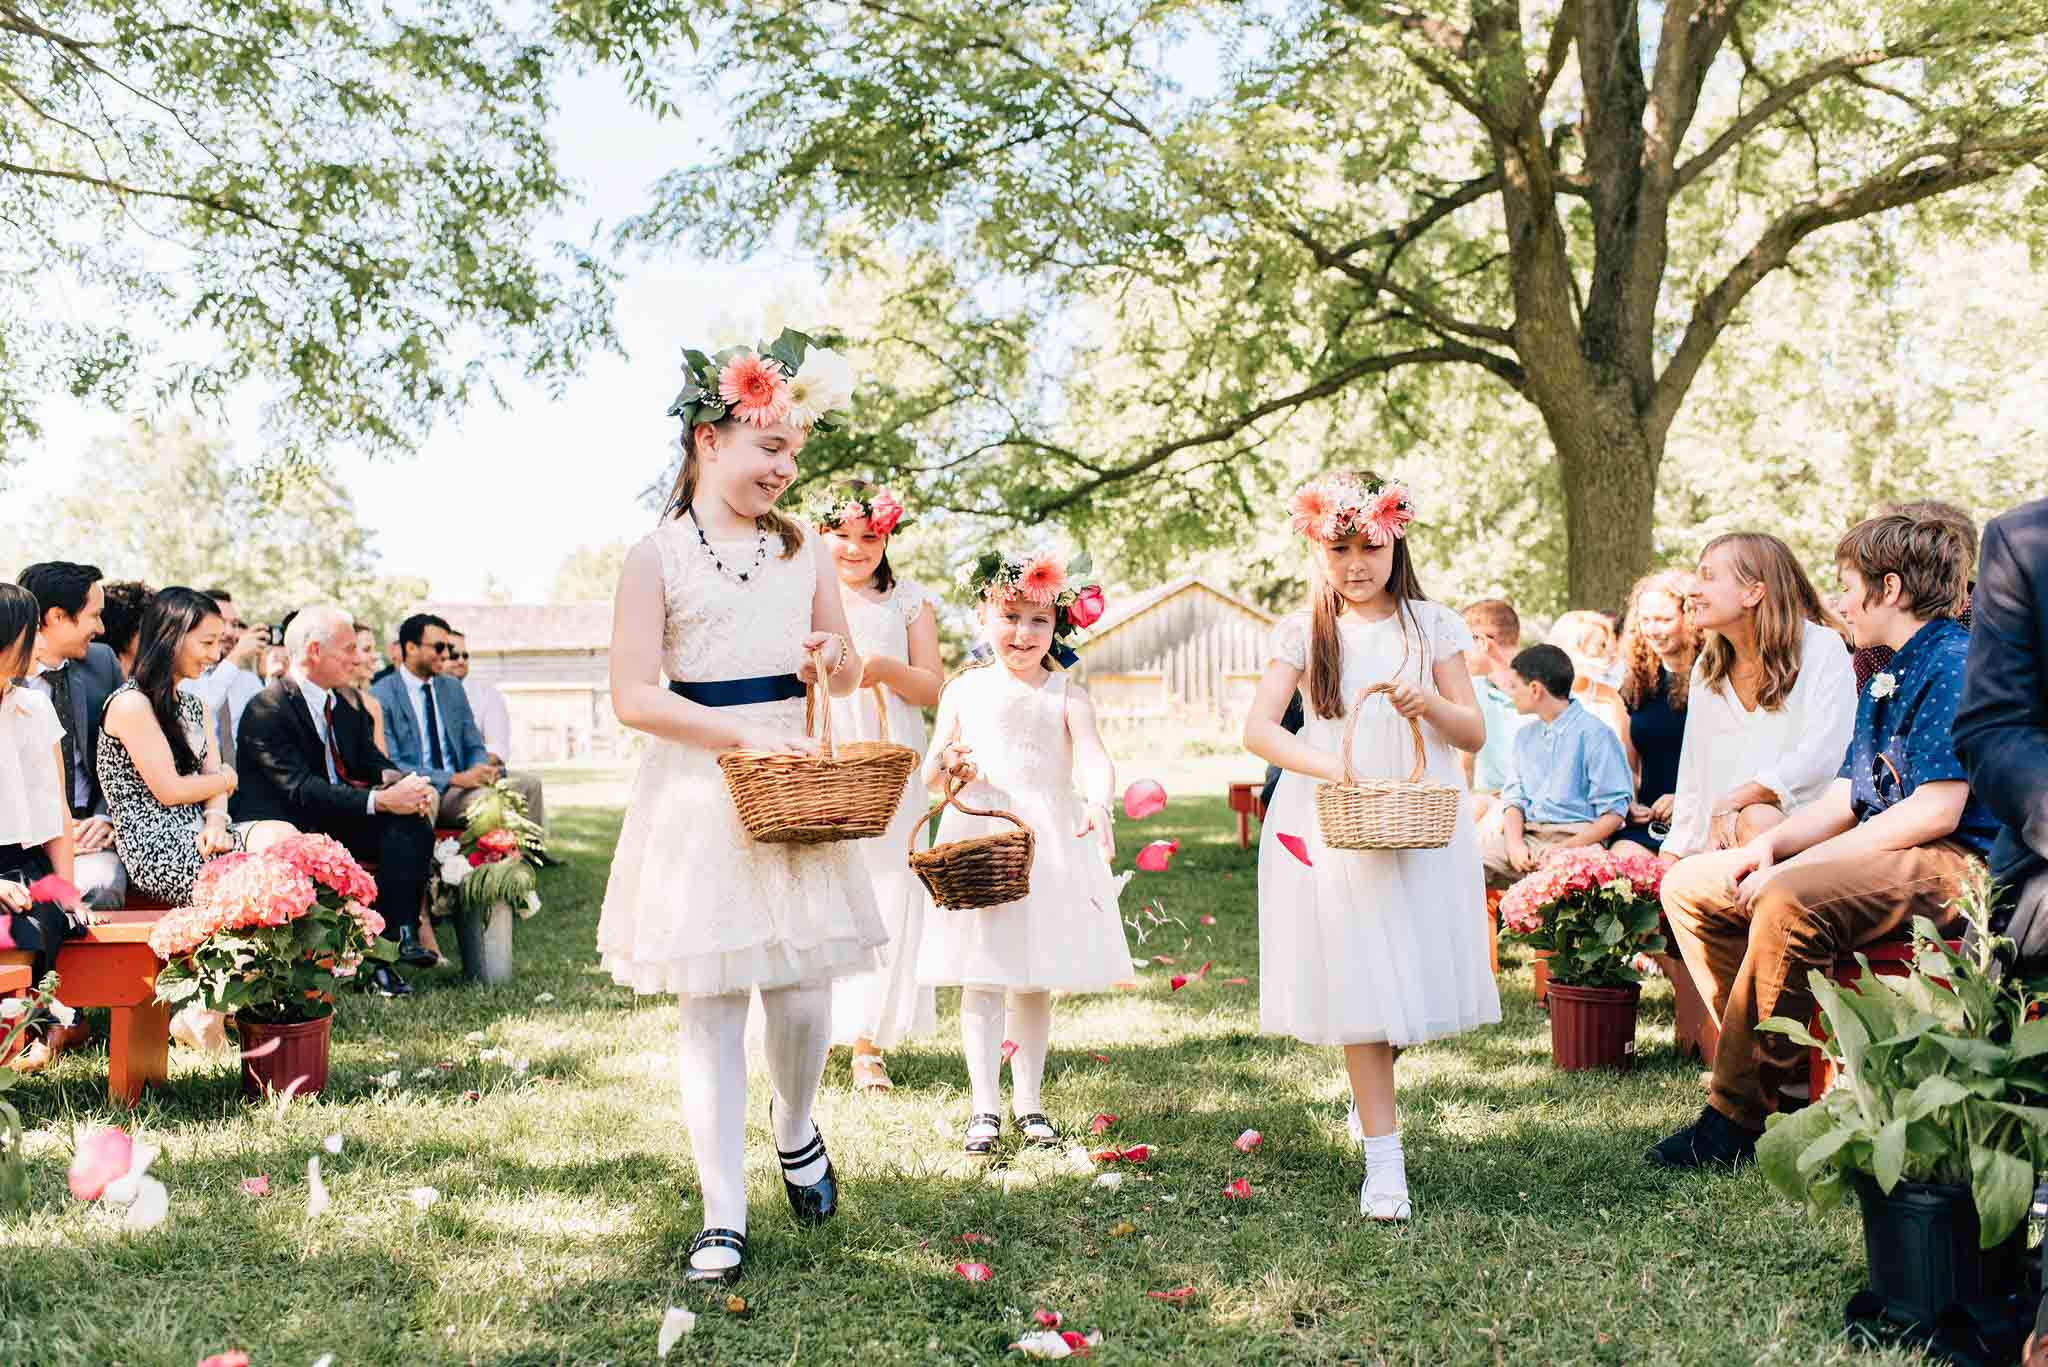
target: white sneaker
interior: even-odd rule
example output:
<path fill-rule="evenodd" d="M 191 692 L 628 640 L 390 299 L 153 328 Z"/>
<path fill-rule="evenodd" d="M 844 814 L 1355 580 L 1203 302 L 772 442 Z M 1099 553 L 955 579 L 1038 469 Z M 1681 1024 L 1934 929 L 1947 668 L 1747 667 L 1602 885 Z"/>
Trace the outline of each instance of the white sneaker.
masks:
<path fill-rule="evenodd" d="M 1361 1186 L 1360 1207 L 1362 1215 L 1375 1221 L 1393 1223 L 1405 1223 L 1412 1217 L 1412 1202 L 1405 1189 L 1399 1192 L 1376 1192 L 1371 1190 L 1369 1183 Z"/>

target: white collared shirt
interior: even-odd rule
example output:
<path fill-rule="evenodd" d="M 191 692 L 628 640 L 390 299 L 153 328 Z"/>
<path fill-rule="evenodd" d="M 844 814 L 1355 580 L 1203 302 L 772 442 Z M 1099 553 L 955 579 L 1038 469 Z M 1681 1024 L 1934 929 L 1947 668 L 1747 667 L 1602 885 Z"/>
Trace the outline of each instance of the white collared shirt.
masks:
<path fill-rule="evenodd" d="M 180 689 L 200 697 L 214 716 L 218 717 L 224 708 L 228 710 L 233 726 L 238 732 L 246 705 L 263 689 L 263 682 L 258 675 L 223 658 L 195 680 L 188 680 L 180 685 Z"/>
<path fill-rule="evenodd" d="M 310 681 L 295 664 L 289 672 L 289 676 L 298 686 L 311 715 L 311 719 L 321 744 L 327 776 L 330 782 L 338 784 L 343 782 L 335 767 L 326 714 L 330 691 Z M 375 792 L 373 788 L 368 794 L 367 809 L 370 815 L 376 815 Z"/>
<path fill-rule="evenodd" d="M 62 796 L 62 768 L 55 749 L 63 740 L 63 731 L 48 697 L 40 691 L 17 685 L 0 698 L 0 845 L 40 846 L 64 834 L 69 815 Z"/>

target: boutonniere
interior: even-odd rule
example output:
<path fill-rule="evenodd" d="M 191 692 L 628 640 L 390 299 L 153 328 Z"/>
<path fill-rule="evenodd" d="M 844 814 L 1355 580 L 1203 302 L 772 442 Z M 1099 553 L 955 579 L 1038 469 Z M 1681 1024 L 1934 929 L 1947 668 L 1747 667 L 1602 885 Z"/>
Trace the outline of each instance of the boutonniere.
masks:
<path fill-rule="evenodd" d="M 1870 686 L 1871 695 L 1875 699 L 1884 699 L 1896 694 L 1898 684 L 1896 676 L 1889 672 L 1881 672 L 1874 676 Z"/>

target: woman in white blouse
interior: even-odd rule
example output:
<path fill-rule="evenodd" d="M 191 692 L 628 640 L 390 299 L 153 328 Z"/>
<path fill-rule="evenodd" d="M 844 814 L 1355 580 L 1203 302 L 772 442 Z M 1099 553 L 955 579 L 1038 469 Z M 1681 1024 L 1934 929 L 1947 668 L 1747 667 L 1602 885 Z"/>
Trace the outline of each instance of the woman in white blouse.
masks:
<path fill-rule="evenodd" d="M 48 696 L 12 682 L 29 670 L 41 612 L 36 597 L 16 584 L 0 583 L 0 945 L 30 952 L 36 982 L 51 969 L 62 941 L 79 932 L 87 921 L 82 908 L 31 895 L 32 884 L 53 874 L 69 883 L 75 876 L 72 824 L 64 793 L 61 725 Z M 41 1022 L 40 1037 L 11 1062 L 17 1072 L 35 1072 L 83 1034 L 84 1026 L 57 1026 Z"/>
<path fill-rule="evenodd" d="M 1693 596 L 1694 617 L 1704 643 L 1694 667 L 1669 836 L 1662 851 L 1676 858 L 1740 844 L 1824 793 L 1840 769 L 1853 728 L 1856 699 L 1850 656 L 1840 626 L 1786 545 L 1772 535 L 1744 532 L 1714 538 L 1701 553 Z"/>

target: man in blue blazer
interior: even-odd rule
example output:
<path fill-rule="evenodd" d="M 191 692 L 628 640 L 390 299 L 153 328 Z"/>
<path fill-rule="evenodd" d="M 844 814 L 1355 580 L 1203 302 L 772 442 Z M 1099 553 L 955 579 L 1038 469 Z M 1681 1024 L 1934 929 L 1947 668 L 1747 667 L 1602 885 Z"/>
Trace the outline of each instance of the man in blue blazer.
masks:
<path fill-rule="evenodd" d="M 501 778 L 502 771 L 493 765 L 461 684 L 442 675 L 450 628 L 443 619 L 429 614 L 414 614 L 400 625 L 398 667 L 370 687 L 385 712 L 385 730 L 390 759 L 402 769 L 428 778 L 441 795 L 439 825 L 458 826 L 477 791 Z"/>

